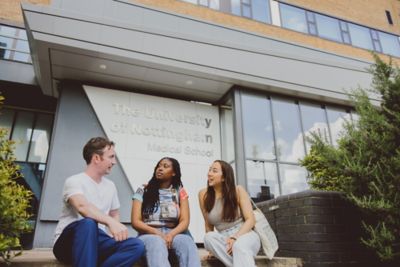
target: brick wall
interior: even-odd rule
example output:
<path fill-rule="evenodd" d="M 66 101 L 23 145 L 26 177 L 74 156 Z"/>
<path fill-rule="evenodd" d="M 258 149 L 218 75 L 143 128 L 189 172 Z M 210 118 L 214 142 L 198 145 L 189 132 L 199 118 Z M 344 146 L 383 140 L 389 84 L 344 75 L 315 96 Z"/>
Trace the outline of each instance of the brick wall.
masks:
<path fill-rule="evenodd" d="M 372 253 L 368 252 L 360 243 L 359 237 L 361 232 L 360 214 L 354 206 L 344 198 L 342 194 L 335 192 L 323 192 L 310 190 L 294 194 L 279 197 L 275 199 L 259 203 L 258 205 L 266 215 L 277 236 L 279 244 L 279 249 L 276 256 L 289 257 L 297 257 L 302 258 L 306 267 L 375 267 L 382 266 L 373 263 Z"/>
<path fill-rule="evenodd" d="M 49 5 L 51 1 L 52 0 L 1 0 L 0 3 L 0 20 L 11 22 L 18 24 L 22 24 L 23 23 L 23 19 L 21 9 L 21 2 L 26 2 L 34 4 L 38 4 Z"/>
<path fill-rule="evenodd" d="M 326 14 L 379 29 L 397 34 L 400 34 L 400 1 L 396 0 L 329 0 L 317 1 L 318 3 L 316 6 L 316 1 L 304 0 L 280 0 L 280 1 L 306 8 L 307 9 Z M 386 10 L 390 12 L 393 20 L 393 25 L 389 25 L 385 12 Z"/>
<path fill-rule="evenodd" d="M 346 56 L 358 58 L 371 61 L 374 61 L 370 51 L 336 42 L 327 40 L 302 33 L 263 23 L 237 16 L 217 11 L 204 7 L 181 1 L 173 0 L 131 0 L 132 2 L 154 7 L 189 16 L 234 28 L 243 30 L 283 40 L 300 44 Z M 316 1 L 304 0 L 284 0 L 280 1 L 298 5 L 308 9 L 367 25 L 395 33 L 400 34 L 400 1 L 396 0 L 320 0 Z M 388 26 L 386 20 L 384 10 L 390 10 L 394 21 L 394 26 Z M 400 64 L 400 58 L 393 58 L 394 63 Z M 388 56 L 381 54 L 382 60 L 388 60 Z"/>

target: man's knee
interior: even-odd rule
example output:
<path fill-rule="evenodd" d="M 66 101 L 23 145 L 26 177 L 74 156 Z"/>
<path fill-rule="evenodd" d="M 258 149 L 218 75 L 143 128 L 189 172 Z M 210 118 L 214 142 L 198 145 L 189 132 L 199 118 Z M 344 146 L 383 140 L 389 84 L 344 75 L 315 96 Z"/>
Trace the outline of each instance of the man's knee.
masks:
<path fill-rule="evenodd" d="M 143 253 L 145 249 L 143 241 L 137 238 L 129 238 L 124 241 L 123 246 L 127 248 L 128 250 L 139 254 L 143 254 Z"/>
<path fill-rule="evenodd" d="M 98 225 L 96 221 L 90 218 L 82 218 L 78 223 L 78 227 L 82 229 L 98 229 Z"/>

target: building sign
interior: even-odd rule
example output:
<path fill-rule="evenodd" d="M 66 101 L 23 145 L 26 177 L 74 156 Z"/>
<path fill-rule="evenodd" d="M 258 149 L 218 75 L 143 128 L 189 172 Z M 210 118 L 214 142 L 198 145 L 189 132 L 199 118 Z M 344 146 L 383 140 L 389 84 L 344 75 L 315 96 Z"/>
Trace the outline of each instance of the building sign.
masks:
<path fill-rule="evenodd" d="M 220 159 L 220 134 L 219 115 L 217 107 L 177 100 L 89 86 L 84 86 L 85 91 L 102 127 L 109 139 L 113 140 L 116 144 L 115 150 L 119 161 L 133 189 L 147 183 L 151 177 L 155 166 L 159 159 L 166 156 L 175 158 L 181 163 L 182 181 L 189 194 L 189 198 L 191 213 L 191 221 L 190 228 L 197 242 L 202 242 L 204 228 L 197 197 L 198 191 L 206 185 L 209 165 L 216 159 Z"/>

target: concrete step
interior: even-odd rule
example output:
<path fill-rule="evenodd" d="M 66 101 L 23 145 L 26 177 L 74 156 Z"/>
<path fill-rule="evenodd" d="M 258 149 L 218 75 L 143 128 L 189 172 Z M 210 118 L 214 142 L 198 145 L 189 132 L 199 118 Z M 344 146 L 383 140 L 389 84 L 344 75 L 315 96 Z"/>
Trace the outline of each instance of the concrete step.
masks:
<path fill-rule="evenodd" d="M 24 251 L 22 255 L 17 257 L 13 259 L 11 266 L 14 267 L 71 267 L 68 265 L 62 264 L 56 260 L 51 250 L 52 249 L 35 249 Z M 256 256 L 256 265 L 259 267 L 302 267 L 303 265 L 301 259 L 297 258 L 286 258 L 276 257 L 271 260 L 266 259 L 266 257 L 262 256 Z M 224 267 L 224 265 L 216 259 L 210 259 L 206 260 L 202 260 L 202 267 Z M 203 258 L 207 253 L 204 249 L 200 248 L 199 251 L 200 257 Z M 143 267 L 147 265 L 143 263 L 136 263 L 133 267 Z M 8 266 L 0 259 L 0 266 L 3 267 Z M 173 266 L 178 266 L 177 264 Z"/>

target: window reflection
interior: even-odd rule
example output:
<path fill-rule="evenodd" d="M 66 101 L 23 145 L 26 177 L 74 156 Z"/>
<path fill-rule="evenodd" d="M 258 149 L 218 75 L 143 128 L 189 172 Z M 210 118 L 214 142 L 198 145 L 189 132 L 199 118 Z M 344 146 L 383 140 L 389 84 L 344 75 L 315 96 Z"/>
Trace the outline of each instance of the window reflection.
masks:
<path fill-rule="evenodd" d="M 282 186 L 282 194 L 284 195 L 293 193 L 303 191 L 309 188 L 307 182 L 307 171 L 302 167 L 295 165 L 280 164 L 279 167 L 280 175 L 280 179 Z"/>
<path fill-rule="evenodd" d="M 232 109 L 226 108 L 221 108 L 220 115 L 221 113 L 221 137 L 222 159 L 228 162 L 233 162 L 235 159 L 234 141 L 233 128 L 233 113 Z"/>
<path fill-rule="evenodd" d="M 302 9 L 291 6 L 289 6 L 284 4 L 280 4 L 281 22 L 282 27 L 306 33 L 308 32 L 305 11 Z"/>
<path fill-rule="evenodd" d="M 47 160 L 47 156 L 49 147 L 51 131 L 52 120 L 52 116 L 44 114 L 38 116 L 36 123 L 35 128 L 33 132 L 29 154 L 28 161 L 31 162 L 45 163 Z"/>
<path fill-rule="evenodd" d="M 274 120 L 274 124 L 276 136 L 277 146 L 276 151 L 277 149 L 278 159 L 281 161 L 297 163 L 299 159 L 304 156 L 304 148 L 303 137 L 301 132 L 298 105 L 294 103 L 294 101 L 273 98 L 272 103 Z"/>
<path fill-rule="evenodd" d="M 269 0 L 253 0 L 252 3 L 252 15 L 254 20 L 257 20 L 265 23 L 269 23 L 271 22 L 270 13 Z"/>
<path fill-rule="evenodd" d="M 279 190 L 279 186 L 277 172 L 276 163 L 272 163 L 263 161 L 246 160 L 246 166 L 248 189 L 250 196 L 258 201 L 261 201 L 271 199 L 280 195 Z"/>
<path fill-rule="evenodd" d="M 308 140 L 312 133 L 315 133 L 322 137 L 326 142 L 330 142 L 330 138 L 324 109 L 319 105 L 308 103 L 301 103 L 300 107 L 301 111 L 303 126 L 306 142 L 307 153 L 309 152 L 311 145 Z"/>
<path fill-rule="evenodd" d="M 17 114 L 16 120 L 12 136 L 12 140 L 16 141 L 15 154 L 17 161 L 27 161 L 27 154 L 29 146 L 29 142 L 31 137 L 32 131 L 33 122 L 34 114 L 28 112 L 20 111 Z"/>
<path fill-rule="evenodd" d="M 326 109 L 328 110 L 327 111 L 329 126 L 330 131 L 332 140 L 332 145 L 337 146 L 337 141 L 340 137 L 344 129 L 344 124 L 347 120 L 347 122 L 351 121 L 350 115 L 351 114 L 342 109 L 334 108 L 330 107 Z"/>
<path fill-rule="evenodd" d="M 349 30 L 351 37 L 352 45 L 371 50 L 373 50 L 372 40 L 371 37 L 370 32 L 368 28 L 357 25 L 350 23 L 348 23 Z"/>
<path fill-rule="evenodd" d="M 341 42 L 342 41 L 340 27 L 339 29 L 339 24 L 338 20 L 327 16 L 319 15 L 321 14 L 316 14 L 316 19 L 318 27 L 318 35 L 321 37 Z"/>
<path fill-rule="evenodd" d="M 1 109 L 0 112 L 0 128 L 3 129 L 7 130 L 8 134 L 4 137 L 7 139 L 9 139 L 11 132 L 14 116 L 14 112 L 13 110 L 5 109 Z"/>
<path fill-rule="evenodd" d="M 270 101 L 266 97 L 251 95 L 242 95 L 243 123 L 243 128 L 245 148 L 245 154 L 247 158 L 266 159 L 275 159 L 274 148 L 273 133 L 271 120 L 270 105 Z"/>
<path fill-rule="evenodd" d="M 389 34 L 381 32 L 379 32 L 379 37 L 381 44 L 383 53 L 389 54 L 395 56 L 400 57 L 400 44 L 399 37 Z"/>

